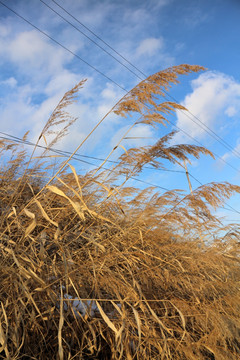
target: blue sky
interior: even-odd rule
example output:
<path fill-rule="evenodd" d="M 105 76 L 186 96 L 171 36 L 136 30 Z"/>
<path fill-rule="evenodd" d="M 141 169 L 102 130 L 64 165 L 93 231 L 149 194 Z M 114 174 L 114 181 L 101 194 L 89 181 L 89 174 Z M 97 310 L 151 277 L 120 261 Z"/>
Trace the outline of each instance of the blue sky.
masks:
<path fill-rule="evenodd" d="M 142 1 L 124 0 L 120 1 L 110 0 L 57 0 L 58 3 L 145 74 L 149 75 L 167 67 L 184 63 L 201 65 L 207 68 L 206 72 L 180 78 L 181 83 L 171 90 L 171 95 L 188 108 L 194 116 L 215 133 L 235 150 L 235 154 L 221 144 L 181 112 L 170 119 L 180 128 L 219 156 L 215 161 L 205 156 L 189 165 L 189 170 L 202 184 L 214 181 L 228 181 L 238 185 L 240 181 L 240 26 L 240 2 L 236 0 L 156 0 Z M 49 116 L 65 92 L 82 79 L 88 79 L 80 93 L 79 102 L 70 108 L 73 115 L 78 117 L 69 134 L 57 147 L 71 152 L 118 99 L 126 93 L 119 87 L 130 90 L 140 79 L 95 45 L 51 10 L 39 0 L 0 0 L 5 4 L 67 48 L 120 85 L 120 87 L 101 75 L 15 15 L 0 3 L 0 97 L 1 131 L 20 137 L 30 129 L 29 140 L 36 140 Z M 125 121 L 110 115 L 79 152 L 85 155 L 103 157 L 112 149 L 123 132 L 130 125 Z M 142 175 L 144 180 L 167 188 L 189 188 L 185 174 L 154 171 L 148 171 Z M 149 139 L 127 140 L 123 143 L 125 147 L 150 144 L 172 127 L 156 131 L 141 125 L 131 132 L 130 136 L 145 137 Z M 43 1 L 58 12 L 139 76 L 144 76 L 121 58 L 91 33 L 68 15 L 51 0 Z M 240 219 L 239 214 L 221 209 L 218 214 L 226 216 L 226 220 Z M 181 131 L 174 138 L 174 142 L 195 143 Z M 239 197 L 235 196 L 228 203 L 240 212 Z M 87 165 L 78 163 L 79 170 L 88 169 Z M 195 189 L 199 184 L 192 178 L 192 185 Z M 182 168 L 169 166 L 170 169 L 178 170 Z"/>

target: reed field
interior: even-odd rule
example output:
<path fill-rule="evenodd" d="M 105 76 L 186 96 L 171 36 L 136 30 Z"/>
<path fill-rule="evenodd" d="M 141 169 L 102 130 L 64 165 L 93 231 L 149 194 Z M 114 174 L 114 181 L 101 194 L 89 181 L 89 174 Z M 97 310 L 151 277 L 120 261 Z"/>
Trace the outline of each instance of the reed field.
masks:
<path fill-rule="evenodd" d="M 54 155 L 48 149 L 61 140 L 75 120 L 67 112 L 68 105 L 77 100 L 79 89 L 85 86 L 83 81 L 66 93 L 49 118 L 31 155 L 21 143 L 1 139 L 0 203 L 0 359 L 54 359 L 171 360 L 236 360 L 240 358 L 240 283 L 239 232 L 237 227 L 224 227 L 213 211 L 232 195 L 240 192 L 240 186 L 224 183 L 212 183 L 198 187 L 195 191 L 183 192 L 179 189 L 157 193 L 153 187 L 137 188 L 129 186 L 129 179 L 140 174 L 145 167 L 162 168 L 169 164 L 184 164 L 190 159 L 213 155 L 207 148 L 193 145 L 170 145 L 174 132 L 160 138 L 154 145 L 127 149 L 119 142 L 98 168 L 80 175 L 72 163 L 75 154 L 86 141 L 91 141 L 92 131 L 71 156 L 63 161 L 56 157 L 57 166 L 50 161 Z M 168 117 L 178 109 L 184 110 L 183 106 L 163 99 L 169 87 L 178 83 L 179 76 L 204 70 L 201 66 L 181 65 L 158 72 L 140 83 L 121 99 L 98 124 L 95 129 L 112 113 L 119 116 L 124 124 L 129 123 L 129 130 L 138 124 L 145 124 L 159 128 L 168 123 Z M 121 149 L 122 154 L 109 170 L 105 168 L 107 161 L 116 149 Z M 46 145 L 39 157 L 39 147 L 40 143 Z M 27 133 L 22 140 L 27 141 Z"/>

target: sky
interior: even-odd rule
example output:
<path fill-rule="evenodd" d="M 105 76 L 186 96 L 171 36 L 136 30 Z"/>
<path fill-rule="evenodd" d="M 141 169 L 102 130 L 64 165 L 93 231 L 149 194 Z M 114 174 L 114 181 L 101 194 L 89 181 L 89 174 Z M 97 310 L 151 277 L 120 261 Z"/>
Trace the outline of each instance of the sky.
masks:
<path fill-rule="evenodd" d="M 29 130 L 29 140 L 36 141 L 50 115 L 64 94 L 83 79 L 88 79 L 79 93 L 78 101 L 69 110 L 77 120 L 70 130 L 68 136 L 54 147 L 72 152 L 114 104 L 142 79 L 158 71 L 184 63 L 204 66 L 207 70 L 197 74 L 180 77 L 180 84 L 172 88 L 170 94 L 181 104 L 187 107 L 190 113 L 178 112 L 175 116 L 171 115 L 171 120 L 179 130 L 174 139 L 174 143 L 194 143 L 194 139 L 216 154 L 216 160 L 204 156 L 188 165 L 193 189 L 197 188 L 199 184 L 220 181 L 227 181 L 240 186 L 240 0 L 121 0 L 56 0 L 0 0 L 0 131 L 20 138 Z M 129 125 L 126 120 L 110 115 L 93 134 L 79 151 L 82 155 L 102 158 L 110 152 Z M 186 174 L 153 170 L 144 173 L 139 179 L 170 189 L 181 188 L 189 192 Z M 123 144 L 125 148 L 136 146 L 150 145 L 167 132 L 176 129 L 172 125 L 157 131 L 144 125 L 139 125 L 129 133 L 129 137 L 139 138 L 124 140 Z M 233 220 L 240 221 L 240 196 L 235 196 L 227 203 L 237 211 L 220 209 L 218 214 L 225 217 L 225 224 Z M 88 170 L 100 162 L 93 159 L 87 159 L 94 165 L 78 162 L 74 164 L 80 173 Z M 168 170 L 183 170 L 179 167 L 169 164 Z M 139 185 L 132 180 L 130 184 Z"/>

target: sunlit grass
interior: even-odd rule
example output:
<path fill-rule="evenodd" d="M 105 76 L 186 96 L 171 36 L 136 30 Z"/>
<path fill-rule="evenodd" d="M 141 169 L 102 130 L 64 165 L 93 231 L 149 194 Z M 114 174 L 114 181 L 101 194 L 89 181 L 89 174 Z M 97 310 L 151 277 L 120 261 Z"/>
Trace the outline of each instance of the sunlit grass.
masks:
<path fill-rule="evenodd" d="M 110 171 L 104 170 L 105 161 L 95 170 L 80 176 L 71 164 L 71 157 L 63 163 L 59 163 L 54 175 L 49 180 L 43 181 L 53 169 L 46 160 L 47 149 L 41 157 L 35 157 L 35 148 L 30 157 L 19 145 L 6 141 L 1 142 L 1 156 L 8 155 L 0 174 L 1 217 L 0 268 L 0 359 L 174 359 L 178 360 L 239 359 L 240 351 L 240 287 L 238 231 L 223 227 L 211 211 L 220 205 L 235 192 L 239 192 L 240 187 L 225 183 L 214 183 L 203 186 L 187 195 L 174 190 L 159 194 L 152 188 L 142 190 L 127 186 L 128 180 L 140 173 L 145 166 L 162 167 L 161 160 L 182 164 L 189 158 L 213 154 L 205 148 L 187 145 L 168 145 L 174 134 L 170 133 L 157 141 L 153 146 L 130 149 L 126 149 L 119 142 L 106 159 L 119 147 L 123 150 L 118 164 L 114 164 Z M 159 103 L 159 96 L 173 83 L 177 83 L 177 75 L 203 70 L 199 66 L 180 65 L 155 74 L 142 82 L 117 103 L 111 111 L 130 121 L 129 129 L 140 123 L 158 127 L 166 122 L 169 113 L 179 108 L 178 104 L 166 102 Z M 74 120 L 66 112 L 67 106 L 76 99 L 78 89 L 83 86 L 81 81 L 74 89 L 66 93 L 48 121 L 39 138 L 48 148 L 62 137 Z M 134 113 L 133 122 L 129 116 Z"/>

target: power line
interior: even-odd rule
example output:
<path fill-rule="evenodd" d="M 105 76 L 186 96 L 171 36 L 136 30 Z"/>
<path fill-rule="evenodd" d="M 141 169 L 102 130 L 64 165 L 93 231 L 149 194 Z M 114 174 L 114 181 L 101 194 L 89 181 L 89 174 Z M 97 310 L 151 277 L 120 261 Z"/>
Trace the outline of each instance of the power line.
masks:
<path fill-rule="evenodd" d="M 179 111 L 185 114 L 186 118 L 187 117 L 202 129 L 217 141 L 223 146 L 227 149 L 231 151 L 236 157 L 240 158 L 240 153 L 237 151 L 228 143 L 214 131 L 200 120 L 200 119 L 191 112 L 188 110 L 187 110 L 194 118 L 200 122 L 203 126 L 202 126 L 192 119 L 187 113 L 180 109 Z M 163 89 L 163 92 L 174 101 L 178 104 L 178 102 L 174 97 L 169 94 Z M 203 128 L 205 127 L 206 129 Z"/>
<path fill-rule="evenodd" d="M 141 77 L 120 61 L 96 42 L 69 21 L 42 0 L 40 0 L 41 2 L 55 13 L 70 25 L 73 27 L 93 43 L 101 49 L 119 63 L 123 66 L 138 78 L 143 81 L 145 77 L 147 79 L 147 75 L 138 68 L 124 57 L 112 47 L 107 43 L 99 36 L 91 30 L 85 25 L 81 22 L 63 7 L 54 0 L 52 0 L 55 4 L 76 21 L 85 28 L 103 43 L 114 52 L 123 59 L 130 65 L 136 69 L 144 78 Z M 227 149 L 231 151 L 236 157 L 240 158 L 240 153 L 237 151 L 228 143 L 213 130 L 198 118 L 198 117 L 188 110 L 188 112 L 194 119 L 191 118 L 187 113 L 180 109 L 181 112 L 193 122 L 211 136 L 223 146 Z M 177 100 L 163 89 L 162 89 L 166 96 L 172 99 L 178 104 Z M 195 118 L 198 122 L 194 121 Z M 203 126 L 199 125 L 202 124 Z"/>
<path fill-rule="evenodd" d="M 199 146 L 204 147 L 203 144 L 189 134 L 187 132 L 176 125 L 168 119 L 168 122 L 177 129 L 184 133 L 186 135 L 198 144 Z M 217 154 L 215 152 L 211 151 L 214 156 L 227 165 L 233 169 L 238 172 L 240 172 L 240 170 L 236 168 Z"/>
<path fill-rule="evenodd" d="M 226 210 L 235 212 L 239 214 L 240 214 L 240 212 L 231 206 L 232 205 L 227 204 L 227 205 L 230 209 L 223 207 L 219 207 L 225 209 Z"/>
<path fill-rule="evenodd" d="M 38 0 L 41 2 L 47 7 L 61 18 L 70 25 L 84 36 L 90 41 L 93 43 L 108 55 L 114 59 L 116 61 L 123 66 L 134 75 L 140 79 L 141 80 L 143 80 L 143 78 L 138 75 L 122 62 L 119 60 L 104 48 L 82 31 L 72 23 L 64 17 L 54 9 L 45 2 L 42 0 Z M 57 5 L 63 9 L 61 6 L 56 3 Z M 68 14 L 70 15 L 69 12 Z"/>
<path fill-rule="evenodd" d="M 29 21 L 21 15 L 16 12 L 16 11 L 12 9 L 1 1 L 0 0 L 0 4 L 4 6 L 9 10 L 15 14 L 17 16 L 26 22 L 40 32 L 47 37 L 52 41 L 70 53 L 84 63 L 97 72 L 108 80 L 113 83 L 121 89 L 126 92 L 127 92 L 127 90 L 102 72 L 82 58 L 56 40 L 45 32 Z"/>
<path fill-rule="evenodd" d="M 1 132 L 0 133 L 1 134 L 3 134 L 9 136 L 7 137 L 0 136 L 1 139 L 9 140 L 13 142 L 26 144 L 27 145 L 33 146 L 54 152 L 54 153 L 58 153 L 59 155 L 68 157 L 71 152 L 59 150 L 60 149 L 55 149 L 37 144 L 35 144 L 29 141 L 27 141 L 15 136 Z M 95 168 L 99 167 L 88 161 L 80 159 L 75 155 L 80 156 L 87 158 L 88 158 L 102 161 L 106 159 L 84 155 L 76 154 L 72 157 L 72 159 L 92 166 Z M 160 189 L 169 192 L 173 190 L 148 182 L 134 177 L 131 177 L 131 179 Z M 219 208 L 230 211 L 240 214 L 240 212 L 227 203 L 226 205 L 230 208 L 222 207 L 224 206 L 219 206 Z M 184 173 L 185 175 L 185 171 L 152 168 L 144 167 L 153 170 L 158 170 L 175 172 Z M 189 176 L 190 176 L 202 186 L 204 185 L 194 176 L 190 173 L 188 172 Z M 109 162 L 119 164 L 117 161 L 107 160 L 105 161 Z M 103 167 L 101 168 L 107 171 L 112 171 L 112 170 L 108 168 Z M 176 192 L 178 194 L 183 195 L 182 193 Z"/>
<path fill-rule="evenodd" d="M 189 176 L 193 178 L 196 182 L 198 182 L 200 186 L 204 186 L 203 185 L 198 179 L 188 172 Z"/>
<path fill-rule="evenodd" d="M 35 144 L 31 142 L 9 134 L 4 132 L 0 132 L 0 134 L 5 135 L 0 137 L 1 138 L 6 140 L 10 140 L 15 142 L 22 143 L 28 145 L 34 146 L 57 153 L 63 156 L 67 157 L 73 153 L 69 151 L 56 149 L 51 147 L 47 147 L 37 144 Z M 73 156 L 75 156 L 75 160 L 77 159 L 76 156 L 91 159 L 100 161 L 104 161 L 118 165 L 120 163 L 117 161 L 111 160 L 87 155 L 79 154 L 77 153 Z M 166 172 L 181 173 L 185 174 L 185 171 L 181 170 L 177 170 L 161 168 L 151 167 L 146 166 L 143 168 L 153 170 Z"/>
<path fill-rule="evenodd" d="M 0 138 L 5 140 L 9 140 L 13 142 L 26 144 L 27 145 L 34 146 L 48 150 L 60 154 L 58 155 L 67 156 L 63 154 L 62 154 L 61 150 L 58 150 L 39 145 L 14 137 L 15 139 L 8 138 L 6 137 L 0 136 Z M 136 181 L 150 185 L 156 188 L 160 188 L 162 190 L 171 192 L 173 190 L 171 190 L 156 184 L 150 183 L 140 179 L 134 178 L 136 177 L 131 177 L 131 179 Z M 96 168 L 99 167 L 92 163 L 78 158 L 74 156 L 73 155 L 72 159 L 88 164 L 94 167 L 95 168 Z M 112 171 L 112 169 L 111 169 L 103 167 L 101 168 L 107 171 Z M 183 194 L 178 192 L 176 192 L 181 195 Z"/>
<path fill-rule="evenodd" d="M 66 13 L 76 21 L 93 35 L 110 49 L 116 54 L 120 57 L 139 72 L 145 77 L 148 77 L 140 70 L 125 57 L 117 51 L 105 41 L 88 27 L 84 24 L 81 22 L 69 12 L 62 6 L 54 0 L 51 1 L 53 2 Z"/>
<path fill-rule="evenodd" d="M 102 72 L 93 66 L 76 54 L 69 49 L 53 38 L 36 26 L 29 21 L 21 15 L 19 14 L 14 10 L 9 7 L 1 1 L 0 2 L 0 3 L 12 12 L 17 16 L 23 20 L 36 29 L 51 40 L 64 49 L 83 62 L 91 68 L 110 81 L 123 90 L 123 91 L 128 92 L 128 91 L 116 82 L 110 78 Z M 196 142 L 202 146 L 203 146 L 200 142 L 191 136 L 182 129 L 168 120 L 168 122 L 172 124 L 173 126 L 181 131 Z M 223 162 L 229 166 L 233 169 L 237 171 L 240 171 L 234 167 L 226 161 L 216 154 L 212 153 L 217 157 Z M 168 97 L 168 93 L 163 90 Z"/>
<path fill-rule="evenodd" d="M 237 213 L 240 214 L 240 212 L 232 207 L 231 205 L 227 204 L 226 204 L 229 208 L 224 207 L 220 206 L 218 207 L 229 211 L 232 211 Z M 199 186 L 204 186 L 203 183 L 202 183 L 194 176 L 190 173 L 188 171 L 189 176 L 191 177 L 201 185 Z"/>
<path fill-rule="evenodd" d="M 225 219 L 227 220 L 223 219 L 220 221 L 230 222 L 234 223 L 235 221 L 235 223 L 240 222 L 240 220 L 235 220 L 237 219 L 233 220 L 231 220 Z"/>
<path fill-rule="evenodd" d="M 76 57 L 83 62 L 100 74 L 107 79 L 112 82 L 124 91 L 127 92 L 127 90 L 99 70 L 93 66 L 76 54 L 56 40 L 40 29 L 25 18 L 9 7 L 5 4 L 0 1 L 0 3 L 17 16 L 23 20 L 36 29 L 51 40 Z M 179 127 L 169 121 L 172 125 L 180 130 L 184 133 L 189 137 L 191 138 L 201 146 L 203 146 L 202 144 Z M 239 170 L 234 167 L 219 156 L 217 154 L 213 154 L 226 164 L 233 168 L 234 170 L 239 171 Z M 166 95 L 169 96 L 176 101 L 177 101 L 166 92 L 163 90 Z M 79 159 L 79 161 L 81 161 L 87 163 L 89 162 L 87 162 Z M 160 187 L 153 184 L 151 185 L 153 186 Z M 137 71 L 139 71 L 145 76 L 140 70 Z M 196 119 L 200 120 L 196 117 Z M 197 181 L 200 183 L 198 180 Z"/>

